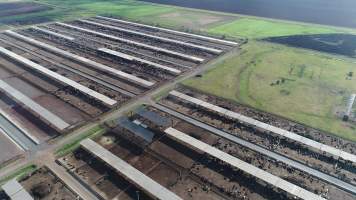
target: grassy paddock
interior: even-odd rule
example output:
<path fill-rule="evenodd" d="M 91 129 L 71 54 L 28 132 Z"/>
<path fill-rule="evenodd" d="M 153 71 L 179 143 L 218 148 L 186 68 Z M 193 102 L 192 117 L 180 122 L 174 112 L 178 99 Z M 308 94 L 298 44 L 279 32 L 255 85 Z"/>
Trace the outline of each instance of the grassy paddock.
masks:
<path fill-rule="evenodd" d="M 243 47 L 241 55 L 232 56 L 219 64 L 213 69 L 204 74 L 202 78 L 193 78 L 184 82 L 185 85 L 219 96 L 294 120 L 332 133 L 339 136 L 356 142 L 356 126 L 342 121 L 336 114 L 344 109 L 345 99 L 354 91 L 356 91 L 356 79 L 350 80 L 346 80 L 346 74 L 353 69 L 356 69 L 356 64 L 351 60 L 341 60 L 334 56 L 305 50 L 292 48 L 268 43 L 253 41 Z"/>

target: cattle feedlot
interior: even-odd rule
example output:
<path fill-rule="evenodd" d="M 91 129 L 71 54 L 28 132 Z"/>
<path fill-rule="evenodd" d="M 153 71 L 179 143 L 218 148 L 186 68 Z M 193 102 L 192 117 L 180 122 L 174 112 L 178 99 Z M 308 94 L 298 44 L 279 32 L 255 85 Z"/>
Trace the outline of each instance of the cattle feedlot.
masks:
<path fill-rule="evenodd" d="M 105 16 L 98 16 L 68 21 L 50 23 L 0 32 L 0 152 L 0 167 L 26 159 L 32 162 L 40 157 L 42 161 L 19 172 L 19 176 L 0 179 L 0 200 L 35 200 L 39 199 L 84 200 L 184 200 L 202 199 L 207 200 L 284 200 L 288 199 L 315 200 L 354 200 L 356 196 L 356 144 L 284 118 L 243 105 L 182 85 L 180 81 L 193 76 L 197 77 L 212 64 L 234 52 L 238 52 L 246 40 L 242 39 L 236 41 L 168 29 Z M 55 151 L 52 156 L 44 153 L 44 151 Z M 88 132 L 77 136 L 82 129 Z"/>

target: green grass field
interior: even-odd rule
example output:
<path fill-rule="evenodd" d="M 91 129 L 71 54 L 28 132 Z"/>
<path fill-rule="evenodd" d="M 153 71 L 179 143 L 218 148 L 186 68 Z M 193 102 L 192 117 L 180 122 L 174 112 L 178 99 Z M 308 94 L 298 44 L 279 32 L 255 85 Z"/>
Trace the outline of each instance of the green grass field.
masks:
<path fill-rule="evenodd" d="M 343 109 L 344 100 L 350 93 L 356 91 L 356 80 L 349 81 L 345 80 L 346 74 L 351 71 L 355 71 L 356 67 L 355 60 L 275 44 L 260 42 L 256 39 L 274 36 L 282 36 L 302 34 L 341 33 L 356 33 L 353 29 L 340 28 L 266 19 L 181 8 L 147 3 L 131 0 L 108 0 L 99 2 L 91 0 L 39 0 L 38 2 L 46 3 L 54 7 L 54 10 L 34 14 L 17 16 L 17 18 L 46 17 L 50 20 L 67 20 L 98 15 L 110 15 L 151 24 L 214 35 L 223 35 L 229 38 L 238 38 L 243 37 L 249 39 L 249 43 L 243 47 L 243 51 L 220 63 L 201 78 L 197 78 L 186 81 L 185 84 L 195 87 L 201 90 L 239 102 L 307 124 L 345 138 L 356 141 L 355 127 L 341 121 L 335 114 Z"/>
<path fill-rule="evenodd" d="M 309 25 L 293 24 L 285 22 L 281 22 L 273 21 L 258 19 L 246 18 L 242 18 L 229 23 L 214 27 L 208 30 L 211 32 L 217 34 L 225 34 L 231 36 L 237 36 L 251 38 L 262 38 L 276 36 L 283 36 L 303 34 L 313 34 L 334 33 L 339 31 L 332 28 L 318 27 L 314 27 Z"/>
<path fill-rule="evenodd" d="M 219 64 L 213 69 L 204 74 L 202 78 L 195 78 L 185 81 L 184 84 L 215 95 L 219 96 L 269 112 L 286 117 L 329 132 L 341 137 L 356 141 L 356 126 L 348 123 L 344 123 L 341 119 L 337 117 L 336 113 L 345 107 L 345 100 L 352 92 L 356 91 L 356 79 L 350 80 L 346 80 L 346 74 L 352 70 L 356 70 L 356 65 L 353 61 L 347 60 L 343 61 L 331 55 L 321 54 L 306 50 L 298 49 L 267 43 L 251 41 L 243 47 L 241 55 L 232 56 Z"/>

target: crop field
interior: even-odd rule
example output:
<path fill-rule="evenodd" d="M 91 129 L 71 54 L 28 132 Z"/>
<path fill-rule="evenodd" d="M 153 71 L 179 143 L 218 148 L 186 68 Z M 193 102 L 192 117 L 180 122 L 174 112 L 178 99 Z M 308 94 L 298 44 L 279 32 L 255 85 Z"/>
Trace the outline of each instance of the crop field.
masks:
<path fill-rule="evenodd" d="M 43 7 L 47 6 L 51 8 L 50 10 L 44 10 L 40 12 L 24 13 L 12 16 L 0 17 L 0 30 L 4 30 L 12 26 L 18 26 L 42 23 L 52 21 L 57 21 L 72 20 L 85 17 L 92 17 L 98 15 L 107 15 L 124 18 L 130 20 L 135 20 L 155 25 L 159 25 L 183 30 L 194 30 L 206 27 L 218 25 L 238 18 L 235 16 L 208 13 L 203 11 L 198 12 L 194 12 L 181 8 L 176 8 L 131 0 L 111 0 L 103 2 L 96 2 L 88 0 L 69 1 L 47 0 L 36 1 L 39 5 Z"/>
<path fill-rule="evenodd" d="M 193 31 L 197 32 L 202 31 L 206 33 L 217 35 L 223 35 L 233 37 L 246 37 L 253 38 L 302 34 L 326 33 L 355 32 L 354 30 L 341 28 L 329 27 L 316 27 L 312 25 L 287 22 L 228 14 L 199 10 L 193 10 L 179 7 L 175 7 L 130 0 L 111 0 L 103 2 L 95 2 L 88 0 L 71 1 L 45 0 L 35 1 L 52 7 L 52 10 L 24 15 L 15 16 L 3 19 L 3 24 L 13 21 L 24 21 L 28 20 L 27 24 L 31 24 L 41 23 L 40 18 L 44 21 L 67 20 L 72 20 L 81 17 L 88 17 L 98 15 L 110 15 L 126 19 L 183 30 Z"/>
<path fill-rule="evenodd" d="M 44 5 L 40 4 L 33 3 L 29 2 L 15 2 L 1 3 L 0 1 L 0 18 L 10 16 L 19 15 L 28 13 L 39 12 L 44 11 L 50 9 L 50 8 Z"/>
<path fill-rule="evenodd" d="M 52 9 L 51 7 L 46 5 L 33 2 L 23 1 L 9 1 L 11 2 L 5 1 L 6 2 L 0 1 L 0 26 L 1 24 L 8 25 L 22 25 L 38 23 L 45 22 L 49 20 L 49 17 L 35 18 L 28 17 L 30 16 L 39 14 L 42 15 L 49 13 Z M 21 16 L 27 16 L 22 19 Z"/>

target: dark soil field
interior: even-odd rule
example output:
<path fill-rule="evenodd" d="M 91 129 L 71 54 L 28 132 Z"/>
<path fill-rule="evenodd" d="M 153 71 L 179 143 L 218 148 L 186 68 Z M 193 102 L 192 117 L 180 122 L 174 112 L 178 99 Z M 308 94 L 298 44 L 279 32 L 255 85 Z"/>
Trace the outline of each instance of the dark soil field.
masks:
<path fill-rule="evenodd" d="M 44 23 L 52 21 L 52 19 L 47 17 L 40 16 L 36 16 L 34 17 L 27 17 L 16 19 L 11 18 L 7 18 L 3 20 L 0 17 L 0 23 L 8 25 L 16 26 L 29 25 L 35 24 Z"/>
<path fill-rule="evenodd" d="M 314 35 L 296 35 L 292 36 L 272 37 L 263 40 L 271 42 L 282 44 L 290 46 L 314 50 L 329 53 L 335 54 L 352 57 L 356 57 L 356 36 L 347 34 L 318 34 Z"/>
<path fill-rule="evenodd" d="M 241 14 L 272 18 L 321 24 L 336 26 L 352 27 L 356 27 L 356 21 L 351 19 L 356 17 L 356 13 L 354 9 L 356 6 L 356 1 L 352 0 L 273 0 L 207 0 L 203 1 L 199 0 L 146 0 L 144 1 L 157 3 L 174 5 L 193 8 Z"/>
<path fill-rule="evenodd" d="M 15 15 L 31 13 L 43 11 L 51 9 L 50 7 L 43 5 L 35 3 L 27 2 L 16 2 L 12 3 L 0 3 L 0 17 L 14 16 Z"/>
<path fill-rule="evenodd" d="M 42 23 L 50 21 L 50 18 L 44 17 L 43 16 L 33 17 L 18 18 L 17 16 L 19 15 L 32 14 L 45 11 L 51 10 L 52 8 L 45 5 L 40 4 L 31 2 L 13 2 L 9 3 L 0 3 L 0 23 L 11 25 L 25 25 L 38 23 Z"/>

